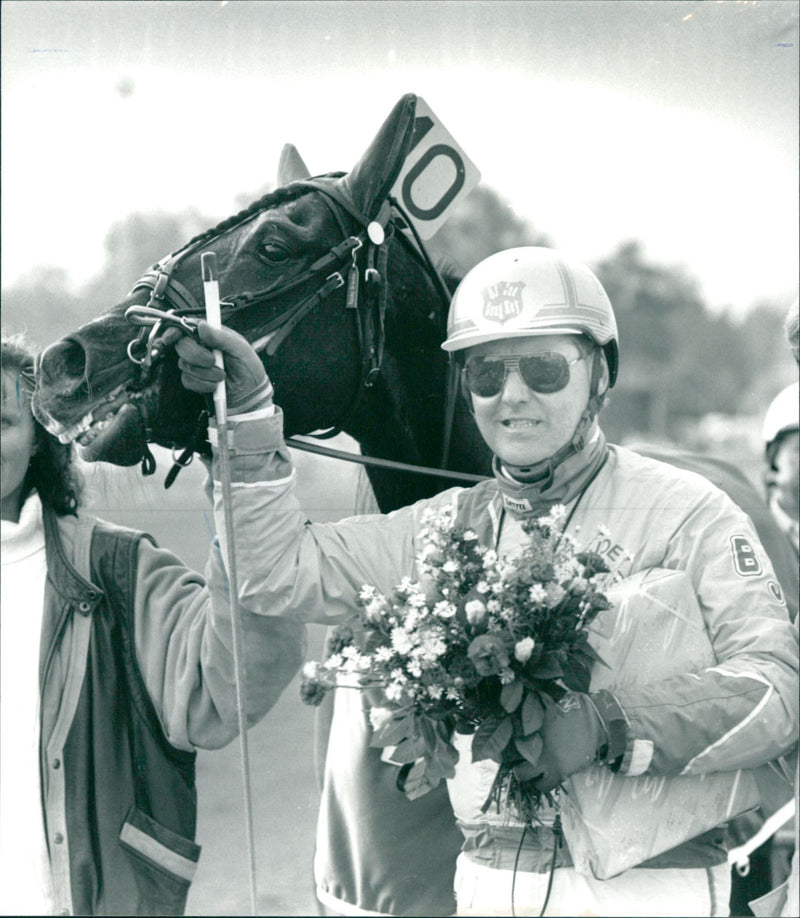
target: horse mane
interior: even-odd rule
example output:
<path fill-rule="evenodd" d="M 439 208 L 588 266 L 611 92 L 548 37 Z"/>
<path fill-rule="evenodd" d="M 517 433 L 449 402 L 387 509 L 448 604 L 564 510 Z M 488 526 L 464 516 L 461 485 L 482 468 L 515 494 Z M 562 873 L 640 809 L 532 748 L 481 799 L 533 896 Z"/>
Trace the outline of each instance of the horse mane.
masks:
<path fill-rule="evenodd" d="M 217 224 L 197 234 L 181 247 L 181 251 L 214 236 L 223 233 L 261 211 L 268 210 L 296 199 L 308 193 L 310 189 L 306 187 L 294 187 L 291 183 L 266 193 L 252 202 L 240 211 L 226 218 Z M 345 174 L 341 172 L 332 172 L 316 178 L 338 178 Z"/>

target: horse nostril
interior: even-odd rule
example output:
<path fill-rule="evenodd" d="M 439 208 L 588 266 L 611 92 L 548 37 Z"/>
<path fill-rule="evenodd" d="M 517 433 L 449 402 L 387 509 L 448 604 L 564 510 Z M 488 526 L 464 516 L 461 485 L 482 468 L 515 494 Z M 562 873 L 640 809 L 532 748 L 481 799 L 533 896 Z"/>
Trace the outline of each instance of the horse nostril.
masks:
<path fill-rule="evenodd" d="M 40 372 L 43 380 L 53 381 L 59 378 L 63 379 L 82 380 L 85 374 L 86 366 L 86 353 L 82 344 L 77 340 L 70 338 L 66 338 L 48 347 L 41 357 Z"/>

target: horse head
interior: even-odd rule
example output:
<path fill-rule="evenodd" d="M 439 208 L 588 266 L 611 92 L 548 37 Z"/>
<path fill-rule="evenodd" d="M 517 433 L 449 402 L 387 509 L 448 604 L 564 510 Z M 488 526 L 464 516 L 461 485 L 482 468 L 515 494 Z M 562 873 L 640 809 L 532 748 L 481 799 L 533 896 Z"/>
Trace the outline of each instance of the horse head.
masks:
<path fill-rule="evenodd" d="M 33 409 L 41 422 L 64 442 L 77 441 L 84 459 L 128 466 L 148 458 L 148 441 L 172 448 L 194 448 L 205 440 L 203 400 L 181 388 L 175 353 L 162 335 L 169 327 L 204 315 L 201 256 L 215 252 L 224 324 L 242 333 L 258 350 L 275 387 L 275 399 L 284 411 L 287 436 L 332 427 L 343 429 L 376 454 L 412 462 L 434 463 L 440 445 L 447 360 L 439 348 L 446 321 L 447 291 L 389 196 L 413 140 L 416 97 L 408 94 L 399 101 L 350 173 L 330 173 L 312 178 L 294 148 L 284 148 L 277 189 L 188 242 L 147 271 L 124 300 L 45 350 L 41 358 Z"/>

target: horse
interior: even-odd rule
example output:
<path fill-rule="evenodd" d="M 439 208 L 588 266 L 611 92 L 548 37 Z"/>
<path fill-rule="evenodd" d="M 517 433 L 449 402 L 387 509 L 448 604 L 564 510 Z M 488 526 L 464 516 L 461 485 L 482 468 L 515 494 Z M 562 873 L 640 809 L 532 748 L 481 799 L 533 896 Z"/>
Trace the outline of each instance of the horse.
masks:
<path fill-rule="evenodd" d="M 48 347 L 41 358 L 33 410 L 45 426 L 65 443 L 76 439 L 84 459 L 129 466 L 142 460 L 145 473 L 154 468 L 148 441 L 185 453 L 184 463 L 193 451 L 207 452 L 205 404 L 180 386 L 175 350 L 164 345 L 164 329 L 203 314 L 201 257 L 212 250 L 217 261 L 223 322 L 256 345 L 275 388 L 275 399 L 284 412 L 287 437 L 322 430 L 349 433 L 367 456 L 479 478 L 490 473 L 490 457 L 463 404 L 448 394 L 448 357 L 439 347 L 444 336 L 449 298 L 460 277 L 451 266 L 439 270 L 390 191 L 414 143 L 416 96 L 409 94 L 399 100 L 352 171 L 311 177 L 297 151 L 287 145 L 281 158 L 277 188 L 166 256 L 140 279 L 126 298 L 92 321 Z M 460 479 L 400 472 L 370 465 L 367 472 L 380 510 L 385 512 L 431 494 Z M 137 317 L 150 325 L 131 326 Z"/>

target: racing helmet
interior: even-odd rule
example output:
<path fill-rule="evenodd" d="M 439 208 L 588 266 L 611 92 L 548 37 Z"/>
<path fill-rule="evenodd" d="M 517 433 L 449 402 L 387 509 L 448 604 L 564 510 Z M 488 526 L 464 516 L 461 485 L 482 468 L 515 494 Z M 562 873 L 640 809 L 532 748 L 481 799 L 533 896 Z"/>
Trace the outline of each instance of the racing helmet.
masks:
<path fill-rule="evenodd" d="M 762 440 L 768 448 L 781 434 L 800 429 L 800 382 L 795 382 L 782 389 L 770 404 L 765 415 L 762 430 Z"/>
<path fill-rule="evenodd" d="M 582 263 L 551 248 L 533 246 L 512 248 L 487 257 L 467 273 L 456 290 L 450 306 L 446 339 L 442 346 L 447 352 L 456 352 L 488 341 L 533 335 L 584 334 L 604 350 L 609 372 L 609 388 L 615 384 L 618 365 L 618 331 L 612 306 L 602 285 L 592 271 Z"/>

